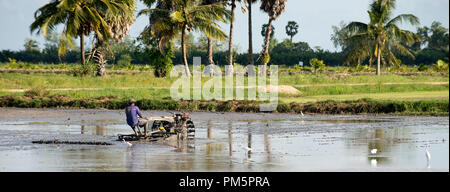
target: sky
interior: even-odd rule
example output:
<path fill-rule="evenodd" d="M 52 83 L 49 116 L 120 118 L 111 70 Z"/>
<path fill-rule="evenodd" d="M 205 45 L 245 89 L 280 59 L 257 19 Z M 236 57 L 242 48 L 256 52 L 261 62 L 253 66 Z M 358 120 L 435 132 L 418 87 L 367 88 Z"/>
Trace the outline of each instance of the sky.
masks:
<path fill-rule="evenodd" d="M 342 21 L 346 22 L 359 21 L 367 23 L 369 19 L 367 13 L 368 6 L 372 0 L 288 0 L 285 13 L 274 22 L 275 31 L 275 37 L 280 41 L 288 37 L 285 32 L 285 27 L 288 21 L 296 21 L 300 27 L 299 32 L 294 38 L 294 42 L 303 41 L 308 43 L 312 47 L 319 46 L 323 49 L 333 51 L 338 51 L 334 46 L 330 39 L 332 32 L 332 25 L 338 25 Z M 41 35 L 31 34 L 29 28 L 30 24 L 34 21 L 34 12 L 41 6 L 51 1 L 49 0 L 0 0 L 0 43 L 0 50 L 22 50 L 25 39 L 30 38 L 38 41 L 41 48 L 43 47 L 44 39 Z M 413 14 L 419 17 L 420 21 L 420 26 L 430 26 L 433 21 L 438 21 L 442 23 L 444 27 L 449 28 L 449 0 L 397 0 L 397 8 L 394 13 L 395 15 L 402 14 Z M 242 5 L 238 4 L 236 11 L 235 30 L 234 34 L 235 38 L 234 43 L 240 53 L 246 52 L 248 45 L 248 16 L 242 12 L 240 8 Z M 253 5 L 253 42 L 254 52 L 258 52 L 262 49 L 263 38 L 261 35 L 261 26 L 268 22 L 268 15 L 259 9 L 259 3 Z M 131 28 L 130 37 L 136 38 L 148 23 L 148 19 L 144 16 L 138 17 Z M 417 26 L 401 25 L 402 28 L 416 32 Z M 146 7 L 138 0 L 136 12 Z M 223 24 L 222 27 L 227 34 L 229 31 L 229 24 Z"/>

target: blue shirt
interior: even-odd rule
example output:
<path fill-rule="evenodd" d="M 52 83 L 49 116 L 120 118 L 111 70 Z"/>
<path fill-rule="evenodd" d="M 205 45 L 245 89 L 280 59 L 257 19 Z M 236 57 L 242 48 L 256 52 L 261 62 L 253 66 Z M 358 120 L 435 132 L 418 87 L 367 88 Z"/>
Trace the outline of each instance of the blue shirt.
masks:
<path fill-rule="evenodd" d="M 136 106 L 131 105 L 127 107 L 126 106 L 125 112 L 126 114 L 127 124 L 132 127 L 138 124 L 138 117 L 137 115 L 142 118 L 142 115 L 138 107 Z"/>

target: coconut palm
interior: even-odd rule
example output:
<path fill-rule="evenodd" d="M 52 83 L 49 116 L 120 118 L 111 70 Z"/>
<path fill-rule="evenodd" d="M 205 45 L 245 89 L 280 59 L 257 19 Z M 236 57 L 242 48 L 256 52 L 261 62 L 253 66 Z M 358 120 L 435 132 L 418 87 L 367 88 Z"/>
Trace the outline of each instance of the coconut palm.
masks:
<path fill-rule="evenodd" d="M 267 32 L 265 37 L 265 41 L 264 48 L 260 57 L 261 61 L 264 65 L 264 70 L 266 67 L 270 60 L 269 51 L 270 40 L 272 31 L 272 25 L 273 21 L 277 19 L 285 10 L 285 5 L 286 7 L 287 0 L 261 0 L 261 5 L 260 9 L 267 13 L 269 16 L 269 20 L 267 28 Z M 265 71 L 262 72 L 265 73 Z"/>
<path fill-rule="evenodd" d="M 186 49 L 185 40 L 186 32 L 190 32 L 194 30 L 204 33 L 207 37 L 211 37 L 221 41 L 228 37 L 221 29 L 217 21 L 226 22 L 230 14 L 225 8 L 224 3 L 216 3 L 208 5 L 202 5 L 202 0 L 172 0 L 170 9 L 162 9 L 158 8 L 141 10 L 139 15 L 146 14 L 155 14 L 164 17 L 157 20 L 154 25 L 154 30 L 158 32 L 164 31 L 166 33 L 160 37 L 160 49 L 171 39 L 173 39 L 179 33 L 181 33 L 181 38 L 183 61 L 184 62 L 186 75 L 190 77 L 190 72 L 186 56 Z M 171 15 L 168 18 L 167 15 Z"/>
<path fill-rule="evenodd" d="M 60 38 L 58 54 L 63 56 L 66 52 L 68 46 L 72 48 L 74 47 L 73 38 L 80 37 L 81 63 L 85 65 L 84 37 L 91 32 L 95 32 L 97 38 L 102 40 L 110 38 L 111 36 L 108 25 L 101 14 L 103 10 L 117 11 L 116 1 L 112 0 L 52 0 L 52 1 L 39 8 L 34 14 L 35 20 L 30 26 L 30 30 L 32 33 L 37 30 L 38 35 L 40 32 L 45 37 L 47 33 L 53 31 L 58 24 L 63 24 L 64 28 Z"/>
<path fill-rule="evenodd" d="M 360 22 L 352 22 L 345 27 L 344 30 L 348 30 L 353 34 L 349 40 L 352 44 L 349 48 L 348 53 L 343 62 L 348 63 L 353 60 L 365 60 L 368 56 L 370 65 L 376 57 L 377 61 L 377 75 L 381 74 L 380 66 L 382 61 L 385 66 L 388 61 L 390 65 L 395 65 L 399 63 L 392 51 L 414 58 L 414 55 L 406 48 L 401 44 L 403 43 L 412 44 L 418 40 L 419 36 L 410 31 L 400 29 L 397 24 L 407 22 L 413 25 L 419 25 L 419 19 L 415 16 L 411 14 L 402 14 L 395 17 L 391 17 L 395 8 L 396 0 L 374 0 L 370 5 L 370 9 L 368 12 L 370 18 L 370 22 L 368 24 Z"/>

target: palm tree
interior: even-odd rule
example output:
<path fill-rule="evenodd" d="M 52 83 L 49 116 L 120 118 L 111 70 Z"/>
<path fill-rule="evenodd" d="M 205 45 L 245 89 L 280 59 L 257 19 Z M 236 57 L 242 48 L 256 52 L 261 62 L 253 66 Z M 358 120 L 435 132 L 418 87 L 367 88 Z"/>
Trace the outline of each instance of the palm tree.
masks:
<path fill-rule="evenodd" d="M 257 0 L 244 0 L 246 6 L 248 11 L 248 25 L 249 41 L 248 58 L 248 65 L 254 65 L 253 48 L 253 42 L 252 25 L 252 4 L 257 2 Z"/>
<path fill-rule="evenodd" d="M 119 42 L 125 37 L 129 34 L 131 24 L 135 21 L 134 20 L 135 0 L 116 0 L 115 5 L 118 11 L 113 11 L 110 9 L 105 10 L 105 13 L 103 13 L 105 22 L 109 25 L 109 32 L 113 41 Z M 97 63 L 97 76 L 105 76 L 106 74 L 105 65 L 106 67 L 106 53 L 109 47 L 109 39 L 104 39 L 98 38 L 98 35 L 96 33 L 96 46 L 92 49 L 91 54 L 95 59 L 95 63 Z"/>
<path fill-rule="evenodd" d="M 30 39 L 26 39 L 24 45 L 25 50 L 28 51 L 39 51 L 39 49 L 38 42 L 36 40 Z"/>
<path fill-rule="evenodd" d="M 229 47 L 228 54 L 228 64 L 231 70 L 229 71 L 228 72 L 226 75 L 232 75 L 233 73 L 233 45 L 234 33 L 233 35 L 234 29 L 234 21 L 236 5 L 236 0 L 230 0 L 231 12 L 230 25 L 229 40 L 228 49 Z M 239 1 L 241 0 L 237 0 Z"/>
<path fill-rule="evenodd" d="M 267 24 L 263 24 L 261 28 L 261 33 L 262 37 L 264 37 L 265 38 L 267 34 L 267 30 L 269 25 Z M 275 34 L 275 28 L 272 24 L 271 29 L 270 38 L 273 38 Z"/>
<path fill-rule="evenodd" d="M 267 32 L 265 37 L 265 41 L 264 48 L 260 57 L 261 61 L 264 65 L 264 69 L 266 69 L 267 65 L 268 64 L 270 60 L 269 51 L 269 47 L 272 30 L 272 22 L 278 18 L 285 10 L 285 5 L 286 7 L 287 0 L 262 0 L 260 9 L 269 14 L 269 20 L 267 28 Z M 265 70 L 261 72 L 265 74 Z"/>
<path fill-rule="evenodd" d="M 113 11 L 117 9 L 115 6 L 116 1 L 112 0 L 53 0 L 51 2 L 39 8 L 35 13 L 35 21 L 31 24 L 30 29 L 32 33 L 37 30 L 37 33 L 41 33 L 45 37 L 47 33 L 53 31 L 56 26 L 60 24 L 64 24 L 64 28 L 60 38 L 58 54 L 63 56 L 66 52 L 68 46 L 72 48 L 74 47 L 73 39 L 76 37 L 80 37 L 81 60 L 81 64 L 85 64 L 84 40 L 84 36 L 89 35 L 90 31 L 95 33 L 99 39 L 107 39 L 111 37 L 108 25 L 102 16 L 100 9 L 101 10 L 107 10 L 109 9 Z"/>
<path fill-rule="evenodd" d="M 158 8 L 141 10 L 139 14 L 156 14 L 160 16 L 166 16 L 156 20 L 154 26 L 155 31 L 163 31 L 166 33 L 160 37 L 160 50 L 171 39 L 173 39 L 177 34 L 181 32 L 181 38 L 183 61 L 185 68 L 186 75 L 190 77 L 190 72 L 186 56 L 186 49 L 185 40 L 186 32 L 190 32 L 194 30 L 203 32 L 206 36 L 214 38 L 218 40 L 223 40 L 228 37 L 220 28 L 218 21 L 227 22 L 226 17 L 229 17 L 230 13 L 225 8 L 222 3 L 217 3 L 209 5 L 201 5 L 202 1 L 198 0 L 171 0 L 171 9 L 162 9 Z M 167 15 L 171 15 L 168 18 Z"/>
<path fill-rule="evenodd" d="M 353 34 L 348 41 L 355 43 L 348 48 L 349 50 L 343 62 L 347 63 L 352 60 L 363 60 L 369 57 L 369 64 L 371 64 L 376 56 L 377 62 L 377 75 L 381 74 L 380 66 L 382 61 L 385 66 L 386 64 L 386 58 L 390 64 L 394 65 L 399 62 L 393 53 L 393 50 L 400 54 L 409 56 L 414 58 L 414 55 L 406 48 L 401 43 L 413 44 L 419 37 L 414 33 L 410 31 L 400 29 L 397 25 L 406 22 L 415 25 L 419 25 L 419 19 L 415 16 L 411 14 L 402 14 L 392 18 L 392 14 L 395 7 L 396 0 L 374 0 L 370 5 L 370 9 L 368 13 L 371 21 L 367 24 L 360 22 L 352 22 L 344 28 Z"/>
<path fill-rule="evenodd" d="M 291 42 L 293 41 L 293 38 L 298 32 L 299 25 L 294 21 L 289 21 L 286 27 L 286 34 L 291 37 L 290 38 Z"/>
<path fill-rule="evenodd" d="M 208 46 L 207 50 L 208 60 L 208 65 L 213 66 L 211 65 L 215 65 L 213 58 L 213 37 L 209 36 L 205 34 L 207 38 Z M 202 5 L 209 5 L 221 2 L 225 2 L 228 0 L 203 0 Z M 226 17 L 226 15 L 222 15 L 221 17 Z M 210 76 L 212 74 L 211 71 L 209 72 Z M 225 4 L 220 4 L 223 6 L 225 6 Z M 232 11 L 234 11 L 233 8 Z"/>

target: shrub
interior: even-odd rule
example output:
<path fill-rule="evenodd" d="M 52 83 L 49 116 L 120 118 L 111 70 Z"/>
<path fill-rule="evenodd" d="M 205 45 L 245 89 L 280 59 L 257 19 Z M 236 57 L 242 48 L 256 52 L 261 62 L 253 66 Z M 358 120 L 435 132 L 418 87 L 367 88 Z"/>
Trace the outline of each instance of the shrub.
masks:
<path fill-rule="evenodd" d="M 419 65 L 418 70 L 418 71 L 423 72 L 427 71 L 431 68 L 429 66 L 422 63 L 422 64 Z"/>
<path fill-rule="evenodd" d="M 323 61 L 324 60 L 320 60 L 316 58 L 314 58 L 310 60 L 310 64 L 314 70 L 314 72 L 324 71 L 325 69 L 325 65 Z"/>
<path fill-rule="evenodd" d="M 129 54 L 123 54 L 123 56 L 122 54 L 117 62 L 117 65 L 120 67 L 124 68 L 128 68 L 130 66 L 133 59 L 132 58 Z"/>
<path fill-rule="evenodd" d="M 152 49 L 147 51 L 150 53 L 148 53 L 151 63 L 155 69 L 154 72 L 155 77 L 165 77 L 171 75 L 169 74 L 173 66 L 172 59 L 175 57 L 173 51 L 170 49 L 166 49 L 166 50 L 165 54 L 162 54 L 159 49 Z"/>
<path fill-rule="evenodd" d="M 436 64 L 433 64 L 434 68 L 437 72 L 448 72 L 449 70 L 449 64 L 445 62 L 442 60 L 438 60 Z"/>

